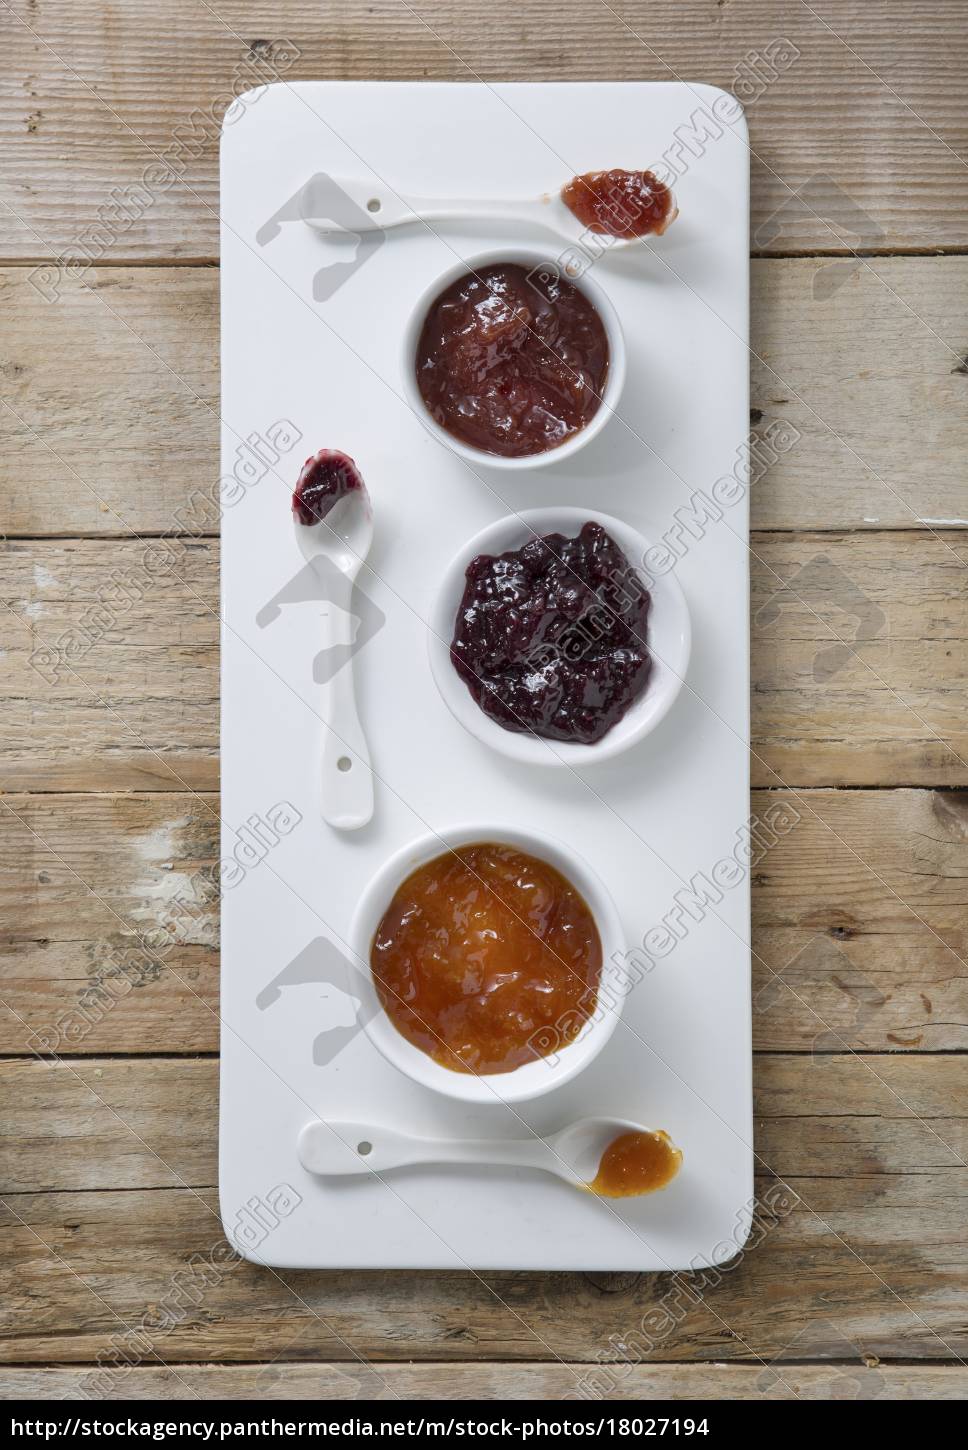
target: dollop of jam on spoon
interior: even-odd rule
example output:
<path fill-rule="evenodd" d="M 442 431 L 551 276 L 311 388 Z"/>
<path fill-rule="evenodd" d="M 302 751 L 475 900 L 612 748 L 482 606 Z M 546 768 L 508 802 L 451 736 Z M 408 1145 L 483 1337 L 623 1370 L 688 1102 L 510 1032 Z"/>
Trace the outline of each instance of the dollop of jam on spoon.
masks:
<path fill-rule="evenodd" d="M 650 171 L 627 171 L 615 169 L 588 173 L 574 178 L 562 188 L 561 198 L 579 221 L 594 233 L 622 239 L 636 238 L 651 234 L 662 235 L 678 214 L 672 191 Z"/>
<path fill-rule="evenodd" d="M 661 1130 L 653 1132 L 634 1131 L 621 1134 L 608 1145 L 603 1153 L 595 1179 L 586 1186 L 591 1191 L 602 1196 L 614 1198 L 629 1197 L 653 1192 L 665 1187 L 678 1173 L 682 1160 L 682 1152 L 672 1142 L 668 1134 Z"/>
<path fill-rule="evenodd" d="M 292 501 L 292 513 L 301 524 L 310 526 L 322 521 L 339 500 L 356 491 L 360 491 L 366 500 L 366 489 L 361 475 L 353 459 L 338 450 L 322 449 L 306 461 L 297 481 Z"/>

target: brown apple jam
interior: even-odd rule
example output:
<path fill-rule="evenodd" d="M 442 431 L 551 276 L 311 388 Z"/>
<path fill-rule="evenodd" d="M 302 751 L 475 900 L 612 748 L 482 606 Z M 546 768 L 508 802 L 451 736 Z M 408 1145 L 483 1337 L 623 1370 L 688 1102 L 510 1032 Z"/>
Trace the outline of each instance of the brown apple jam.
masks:
<path fill-rule="evenodd" d="M 527 272 L 523 266 L 508 263 L 489 266 L 455 280 L 432 304 L 420 334 L 415 361 L 418 388 L 433 419 L 457 440 L 485 452 L 506 457 L 527 456 L 557 448 L 589 423 L 600 407 L 609 367 L 609 344 L 602 318 L 588 297 L 550 265 Z"/>

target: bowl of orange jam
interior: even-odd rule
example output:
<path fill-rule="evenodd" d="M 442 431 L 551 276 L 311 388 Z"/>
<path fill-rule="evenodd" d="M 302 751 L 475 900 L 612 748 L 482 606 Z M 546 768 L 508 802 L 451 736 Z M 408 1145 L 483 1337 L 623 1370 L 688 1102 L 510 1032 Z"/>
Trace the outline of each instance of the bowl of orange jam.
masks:
<path fill-rule="evenodd" d="M 598 1054 L 616 1026 L 628 987 L 625 946 L 617 910 L 603 882 L 576 851 L 552 838 L 511 827 L 486 824 L 451 828 L 416 840 L 387 861 L 362 895 L 349 933 L 353 952 L 366 967 L 365 990 L 371 998 L 362 1016 L 371 1040 L 388 1061 L 419 1083 L 460 1100 L 479 1103 L 519 1101 L 544 1094 L 575 1076 Z"/>

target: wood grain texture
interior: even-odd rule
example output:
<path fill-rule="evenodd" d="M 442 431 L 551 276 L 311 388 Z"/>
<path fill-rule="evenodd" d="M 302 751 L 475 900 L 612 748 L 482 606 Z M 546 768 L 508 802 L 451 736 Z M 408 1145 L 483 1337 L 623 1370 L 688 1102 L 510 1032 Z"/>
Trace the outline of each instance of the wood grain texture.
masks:
<path fill-rule="evenodd" d="M 0 634 L 8 654 L 2 689 L 8 723 L 0 779 L 6 789 L 22 785 L 39 790 L 211 789 L 218 786 L 219 654 L 218 545 L 210 540 L 177 540 L 170 548 L 150 540 L 74 540 L 43 543 L 10 542 L 0 547 L 0 577 L 3 581 Z"/>
<path fill-rule="evenodd" d="M 782 224 L 775 244 L 788 251 L 863 245 L 892 249 L 964 246 L 968 241 L 963 160 L 968 151 L 963 85 L 968 19 L 959 0 L 943 0 L 929 8 L 904 0 L 868 7 L 846 0 L 819 0 L 811 9 L 774 0 L 741 6 L 694 0 L 685 19 L 677 0 L 621 0 L 620 4 L 587 6 L 579 0 L 533 0 L 526 10 L 502 0 L 485 11 L 450 0 L 424 0 L 418 4 L 283 0 L 268 14 L 251 0 L 220 0 L 218 12 L 186 0 L 170 0 L 162 20 L 136 0 L 120 0 L 102 9 L 59 0 L 13 0 L 0 19 L 9 73 L 19 81 L 6 91 L 0 111 L 0 136 L 10 167 L 0 234 L 0 257 L 87 256 L 114 190 L 141 187 L 146 166 L 159 157 L 177 156 L 179 183 L 156 196 L 131 225 L 112 229 L 114 260 L 212 257 L 217 247 L 217 143 L 219 122 L 233 95 L 271 79 L 605 80 L 680 79 L 718 84 L 746 99 L 751 131 L 754 236 L 799 187 L 831 178 Z M 797 59 L 780 73 L 763 62 L 778 41 Z M 189 140 L 172 150 L 178 128 Z"/>
<path fill-rule="evenodd" d="M 765 452 L 766 471 L 753 488 L 751 507 L 753 528 L 918 528 L 920 520 L 968 522 L 968 374 L 963 363 L 968 352 L 968 257 L 920 258 L 877 257 L 857 266 L 826 301 L 815 295 L 827 264 L 818 260 L 753 261 L 751 269 L 751 401 L 754 439 L 777 423 L 800 434 L 797 443 L 773 463 Z"/>
<path fill-rule="evenodd" d="M 287 1360 L 512 1359 L 643 1357 L 643 1334 L 659 1326 L 645 1317 L 670 1292 L 684 1295 L 680 1313 L 669 1315 L 653 1351 L 670 1361 L 891 1357 L 945 1359 L 968 1352 L 962 1305 L 968 1279 L 968 1253 L 962 1232 L 968 1200 L 966 1085 L 959 1061 L 947 1055 L 873 1058 L 767 1056 L 759 1061 L 756 1106 L 761 1201 L 775 1190 L 785 1205 L 730 1266 L 708 1276 L 540 1274 L 277 1273 L 243 1262 L 205 1269 L 223 1236 L 213 1187 L 193 1186 L 215 1176 L 215 1064 L 168 1061 L 4 1064 L 16 1110 L 4 1161 L 6 1272 L 0 1356 L 23 1363 L 86 1362 L 110 1348 L 113 1337 L 161 1308 L 165 1328 L 152 1339 L 162 1361 Z"/>
<path fill-rule="evenodd" d="M 4 942 L 0 1050 L 6 1053 L 209 1052 L 217 1050 L 217 898 L 212 873 L 218 851 L 216 797 L 163 794 L 10 796 L 0 799 L 0 910 L 9 924 Z M 800 818 L 755 864 L 753 882 L 754 1026 L 756 1047 L 814 1054 L 843 1051 L 947 1051 L 968 1048 L 968 795 L 962 791 L 828 791 L 754 793 L 750 810 L 758 818 L 781 801 Z"/>
<path fill-rule="evenodd" d="M 963 533 L 873 532 L 861 534 L 755 534 L 751 543 L 753 779 L 758 786 L 968 786 L 967 682 L 962 664 L 968 639 L 968 599 L 963 584 L 968 547 Z M 211 790 L 218 786 L 218 544 L 212 540 L 75 540 L 9 541 L 0 547 L 0 646 L 6 654 L 0 692 L 9 724 L 0 748 L 0 785 L 9 790 Z"/>
<path fill-rule="evenodd" d="M 220 1399 L 231 1400 L 352 1400 L 358 1398 L 421 1400 L 559 1400 L 573 1397 L 588 1367 L 580 1364 L 464 1364 L 441 1362 L 419 1365 L 383 1364 L 367 1385 L 362 1374 L 333 1362 L 308 1365 L 277 1362 L 264 1365 L 201 1365 L 149 1366 L 103 1371 L 65 1368 L 0 1370 L 0 1399 L 80 1399 L 96 1391 L 99 1398 L 162 1400 Z M 827 1400 L 834 1398 L 893 1400 L 956 1400 L 968 1397 L 968 1375 L 960 1365 L 868 1365 L 859 1359 L 852 1362 L 810 1365 L 779 1363 L 770 1367 L 715 1364 L 631 1364 L 619 1368 L 612 1390 L 603 1382 L 594 1398 L 609 1400 Z"/>
<path fill-rule="evenodd" d="M 136 534 L 178 531 L 177 514 L 199 489 L 216 487 L 218 476 L 218 271 L 208 268 L 117 270 L 106 268 L 66 285 L 57 301 L 51 304 L 32 286 L 25 268 L 0 270 L 0 301 L 6 321 L 0 363 L 0 441 L 10 463 L 0 487 L 6 534 Z M 203 522 L 209 532 L 218 532 L 218 510 L 214 506 Z"/>
<path fill-rule="evenodd" d="M 0 1081 L 9 1107 L 0 1130 L 0 1193 L 7 1195 L 216 1187 L 218 1164 L 218 1063 L 210 1058 L 164 1059 L 150 1056 L 137 1060 L 105 1057 L 53 1060 L 0 1060 Z M 763 1053 L 756 1061 L 755 1105 L 757 1168 L 762 1177 L 813 1179 L 828 1173 L 842 1179 L 904 1173 L 961 1173 L 968 1194 L 968 1171 L 963 1160 L 968 1149 L 968 1090 L 957 1060 L 948 1055 L 860 1056 L 833 1053 L 814 1061 L 800 1054 Z"/>
<path fill-rule="evenodd" d="M 104 268 L 65 281 L 57 302 L 47 302 L 22 268 L 0 269 L 0 303 L 6 320 L 0 354 L 0 441 L 12 464 L 0 488 L 0 506 L 7 535 L 218 532 L 217 508 L 189 504 L 218 478 L 217 319 L 218 272 L 211 268 Z M 824 302 L 813 291 L 821 263 L 811 259 L 760 260 L 752 264 L 752 416 L 757 439 L 779 424 L 800 436 L 788 451 L 759 454 L 767 466 L 752 491 L 752 526 L 763 529 L 920 528 L 919 519 L 965 521 L 966 459 L 968 455 L 968 374 L 961 365 L 968 349 L 968 257 L 871 259 Z"/>
<path fill-rule="evenodd" d="M 968 795 L 964 792 L 809 791 L 785 796 L 800 815 L 799 823 L 755 864 L 753 879 L 754 1031 L 757 1046 L 820 1053 L 848 1046 L 857 1051 L 939 1050 L 968 1048 L 968 942 L 965 879 L 968 848 Z M 754 791 L 753 813 L 761 814 L 766 800 Z"/>
<path fill-rule="evenodd" d="M 913 534 L 878 532 L 843 535 L 754 535 L 751 541 L 751 652 L 753 779 L 758 784 L 821 785 L 968 784 L 968 734 L 964 706 L 964 641 L 968 632 L 968 596 L 965 589 L 966 534 L 951 531 Z"/>
<path fill-rule="evenodd" d="M 218 857 L 217 801 L 214 797 L 93 795 L 0 798 L 0 900 L 5 926 L 2 962 L 3 1032 L 10 1051 L 81 1052 L 97 1049 L 116 1052 L 213 1051 L 218 1047 L 218 891 L 211 871 Z"/>

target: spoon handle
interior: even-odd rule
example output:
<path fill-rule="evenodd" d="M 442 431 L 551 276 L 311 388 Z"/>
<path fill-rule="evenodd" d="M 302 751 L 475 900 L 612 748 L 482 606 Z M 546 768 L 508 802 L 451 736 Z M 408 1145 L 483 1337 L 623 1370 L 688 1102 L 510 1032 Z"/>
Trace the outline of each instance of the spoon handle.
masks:
<path fill-rule="evenodd" d="M 461 221 L 480 218 L 490 221 L 534 222 L 543 223 L 548 219 L 543 215 L 542 203 L 530 199 L 517 201 L 505 199 L 488 200 L 465 198 L 443 199 L 412 197 L 395 199 L 392 212 L 388 203 L 386 212 L 377 213 L 373 219 L 380 227 L 400 226 L 439 221 Z"/>
<path fill-rule="evenodd" d="M 355 697 L 352 660 L 348 660 L 326 688 L 325 715 L 327 726 L 323 742 L 321 774 L 321 813 L 328 824 L 339 830 L 355 830 L 370 822 L 374 809 L 374 790 L 368 747 L 359 718 Z"/>
<path fill-rule="evenodd" d="M 358 712 L 354 688 L 352 645 L 346 647 L 346 657 L 328 680 L 323 683 L 323 717 L 325 726 L 322 749 L 320 801 L 322 818 L 337 830 L 355 830 L 370 822 L 374 809 L 374 787 L 368 746 Z M 345 620 L 351 611 L 352 581 L 346 579 L 339 589 L 343 597 L 331 600 Z M 334 654 L 339 647 L 332 638 L 336 611 L 330 608 L 325 617 L 330 636 L 328 643 Z"/>
<path fill-rule="evenodd" d="M 326 1177 L 363 1175 L 404 1166 L 449 1163 L 537 1167 L 553 1172 L 561 1171 L 552 1149 L 541 1139 L 509 1140 L 440 1140 L 417 1138 L 373 1125 L 314 1121 L 303 1127 L 298 1143 L 299 1160 L 309 1172 Z"/>
<path fill-rule="evenodd" d="M 470 218 L 537 222 L 557 229 L 546 202 L 539 199 L 436 198 L 399 195 L 380 183 L 369 182 L 364 178 L 333 178 L 316 176 L 305 186 L 299 200 L 300 215 L 308 225 L 325 234 L 344 232 L 380 232 L 392 228 L 436 221 L 459 221 Z M 350 214 L 346 209 L 347 202 L 353 208 Z"/>

